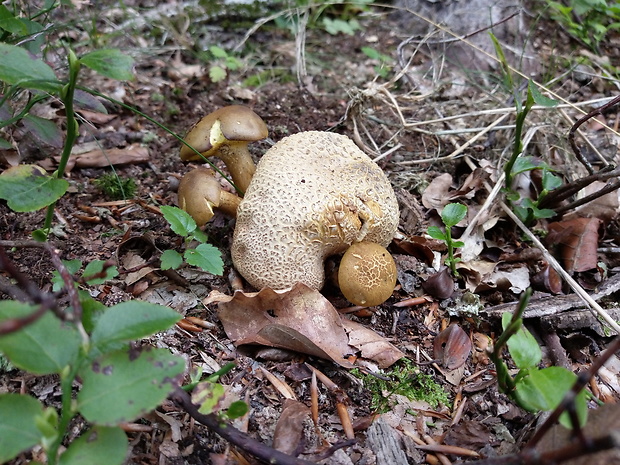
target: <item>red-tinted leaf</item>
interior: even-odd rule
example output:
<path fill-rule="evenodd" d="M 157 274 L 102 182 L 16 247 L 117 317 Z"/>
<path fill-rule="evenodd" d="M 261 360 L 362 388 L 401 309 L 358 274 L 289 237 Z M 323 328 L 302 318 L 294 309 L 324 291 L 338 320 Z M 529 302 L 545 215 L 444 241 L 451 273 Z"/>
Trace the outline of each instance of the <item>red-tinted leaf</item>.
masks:
<path fill-rule="evenodd" d="M 447 328 L 440 332 L 434 341 L 434 358 L 447 368 L 452 370 L 464 365 L 472 350 L 472 343 L 465 331 L 458 324 L 452 324 Z"/>
<path fill-rule="evenodd" d="M 568 272 L 581 272 L 596 268 L 598 259 L 597 252 L 599 234 L 598 232 L 601 220 L 597 218 L 578 218 L 574 219 L 549 224 L 549 230 L 559 238 L 561 258 L 564 266 Z"/>
<path fill-rule="evenodd" d="M 426 281 L 422 283 L 422 289 L 430 295 L 439 299 L 446 299 L 451 297 L 454 292 L 454 280 L 447 267 L 443 267 L 440 271 L 429 277 Z"/>

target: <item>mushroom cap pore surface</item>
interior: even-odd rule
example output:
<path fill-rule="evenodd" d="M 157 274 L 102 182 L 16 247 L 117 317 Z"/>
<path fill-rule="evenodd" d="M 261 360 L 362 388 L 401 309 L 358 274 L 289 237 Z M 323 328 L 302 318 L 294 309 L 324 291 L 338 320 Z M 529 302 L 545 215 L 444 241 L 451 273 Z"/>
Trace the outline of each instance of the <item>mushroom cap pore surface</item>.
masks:
<path fill-rule="evenodd" d="M 265 153 L 259 162 L 251 183 L 239 207 L 231 252 L 234 265 L 250 284 L 259 289 L 266 287 L 281 289 L 300 282 L 319 290 L 324 282 L 324 259 L 328 256 L 344 252 L 353 242 L 370 241 L 386 246 L 390 243 L 397 228 L 399 219 L 398 205 L 391 185 L 384 172 L 346 136 L 327 132 L 307 131 L 284 138 Z"/>
<path fill-rule="evenodd" d="M 241 142 L 250 142 L 265 139 L 268 135 L 268 129 L 261 117 L 248 107 L 241 105 L 231 105 L 217 109 L 204 117 L 190 129 L 185 137 L 185 141 L 206 157 L 214 155 L 220 145 L 228 141 Z M 180 151 L 180 158 L 185 161 L 199 161 L 203 159 L 184 144 Z"/>

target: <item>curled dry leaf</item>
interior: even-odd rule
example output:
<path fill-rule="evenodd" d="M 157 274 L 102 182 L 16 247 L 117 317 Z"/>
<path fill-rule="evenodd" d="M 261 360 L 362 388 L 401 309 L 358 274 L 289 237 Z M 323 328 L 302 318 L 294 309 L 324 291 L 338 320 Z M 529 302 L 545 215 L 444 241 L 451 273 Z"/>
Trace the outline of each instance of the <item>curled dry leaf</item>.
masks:
<path fill-rule="evenodd" d="M 304 425 L 305 421 L 310 420 L 310 409 L 302 403 L 295 400 L 286 399 L 284 403 L 284 408 L 276 424 L 273 439 L 273 448 L 290 455 L 293 455 L 301 442 L 303 437 Z"/>
<path fill-rule="evenodd" d="M 597 267 L 598 258 L 597 251 L 599 236 L 598 232 L 601 220 L 597 218 L 578 218 L 574 219 L 549 224 L 550 233 L 547 239 L 554 242 L 554 238 L 558 238 L 555 242 L 559 242 L 562 261 L 564 266 L 569 273 L 576 272 L 581 272 L 593 269 Z"/>
<path fill-rule="evenodd" d="M 457 324 L 452 324 L 439 333 L 434 341 L 434 358 L 438 360 L 446 369 L 453 370 L 464 365 L 472 350 L 472 344 L 466 332 Z"/>
<path fill-rule="evenodd" d="M 422 287 L 425 292 L 438 299 L 448 299 L 454 294 L 454 280 L 447 267 L 443 267 L 440 271 L 430 276 L 426 281 L 422 283 Z"/>
<path fill-rule="evenodd" d="M 237 346 L 248 344 L 257 344 L 287 349 L 331 360 L 346 368 L 352 368 L 353 364 L 346 357 L 359 351 L 354 344 L 359 344 L 362 355 L 375 360 L 383 367 L 389 366 L 404 355 L 389 343 L 371 330 L 359 325 L 363 330 L 343 319 L 329 301 L 318 292 L 299 282 L 290 289 L 279 291 L 266 288 L 257 293 L 236 292 L 232 298 L 223 298 L 218 305 L 218 314 L 227 335 Z"/>

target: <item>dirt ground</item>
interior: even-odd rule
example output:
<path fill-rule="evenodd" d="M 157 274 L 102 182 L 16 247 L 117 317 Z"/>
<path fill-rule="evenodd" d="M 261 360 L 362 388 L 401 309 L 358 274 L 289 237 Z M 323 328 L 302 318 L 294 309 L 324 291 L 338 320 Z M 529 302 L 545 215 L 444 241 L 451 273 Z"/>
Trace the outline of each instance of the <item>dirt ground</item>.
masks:
<path fill-rule="evenodd" d="M 213 290 L 232 295 L 230 250 L 234 221 L 219 214 L 206 227 L 210 243 L 222 251 L 226 267 L 223 277 L 185 268 L 173 278 L 156 267 L 138 280 L 129 280 L 124 258 L 130 252 L 148 260 L 168 249 L 182 250 L 181 242 L 158 211 L 160 205 L 175 205 L 179 178 L 192 167 L 179 158 L 180 143 L 164 130 L 124 108 L 109 107 L 110 118 L 97 119 L 85 113 L 77 146 L 96 141 L 106 149 L 127 149 L 132 143 L 148 148 L 149 162 L 114 165 L 118 175 L 136 180 L 138 193 L 128 204 L 110 202 L 92 182 L 110 168 L 74 168 L 69 175 L 71 189 L 57 204 L 55 242 L 64 260 L 117 259 L 121 275 L 93 292 L 106 305 L 134 298 L 159 302 L 213 324 L 199 333 L 177 327 L 150 341 L 182 355 L 208 373 L 233 360 L 237 366 L 223 381 L 250 405 L 250 414 L 235 426 L 270 445 L 284 404 L 282 392 L 266 372 L 288 385 L 299 401 L 310 406 L 310 374 L 305 362 L 321 370 L 345 393 L 357 440 L 323 463 L 383 464 L 378 445 L 388 436 L 397 438 L 407 463 L 435 463 L 417 448 L 409 432 L 493 456 L 517 452 L 536 426 L 536 416 L 521 409 L 498 391 L 492 364 L 484 354 L 485 345 L 500 333 L 499 310 L 517 300 L 519 285 L 510 273 L 520 266 L 534 283 L 545 264 L 513 222 L 497 209 L 488 214 L 485 255 L 500 254 L 507 280 L 489 279 L 474 293 L 481 305 L 476 314 L 459 311 L 468 289 L 464 279 L 457 280 L 458 290 L 448 298 L 430 297 L 422 303 L 396 305 L 411 298 L 429 295 L 420 284 L 433 274 L 431 264 L 402 241 L 423 236 L 430 224 L 438 224 L 437 212 L 421 195 L 440 175 L 452 175 L 444 192 L 436 195 L 465 203 L 478 212 L 488 194 L 482 183 L 494 177 L 471 178 L 470 160 L 479 166 L 498 167 L 507 158 L 513 135 L 513 103 L 497 69 L 466 70 L 446 63 L 439 74 L 441 52 L 421 45 L 426 39 L 411 40 L 407 22 L 390 14 L 390 9 L 374 9 L 358 16 L 362 29 L 351 35 L 332 35 L 319 28 L 308 28 L 305 40 L 305 75 L 297 80 L 295 36 L 270 22 L 255 30 L 244 43 L 241 67 L 216 84 L 208 76 L 209 63 L 199 63 L 195 52 L 202 43 L 214 43 L 227 49 L 242 42 L 249 26 L 237 27 L 242 20 L 224 15 L 189 26 L 184 16 L 160 17 L 147 26 L 136 26 L 112 8 L 102 11 L 96 35 L 108 46 L 121 48 L 135 56 L 135 81 L 116 83 L 83 71 L 82 84 L 122 100 L 182 136 L 203 115 L 228 104 L 251 106 L 269 126 L 269 138 L 249 146 L 256 161 L 274 143 L 288 135 L 307 130 L 335 131 L 349 136 L 385 170 L 400 199 L 402 238 L 390 245 L 400 270 L 397 288 L 387 303 L 350 317 L 388 339 L 448 393 L 449 403 L 437 406 L 400 396 L 389 398 L 393 408 L 371 427 L 375 412 L 371 406 L 372 394 L 356 376 L 330 362 L 297 354 L 257 354 L 235 349 L 216 316 L 217 303 L 202 304 Z M 611 34 L 595 55 L 547 20 L 536 21 L 536 9 L 525 15 L 537 69 L 534 77 L 571 104 L 592 101 L 617 94 L 618 77 L 608 70 L 620 66 L 619 35 Z M 129 432 L 132 450 L 128 463 L 145 464 L 253 463 L 251 459 L 191 419 L 170 401 L 139 421 L 148 428 Z M 532 315 L 526 322 L 543 346 L 544 364 L 562 364 L 575 372 L 586 369 L 611 340 L 588 320 L 551 331 L 549 326 L 560 325 L 548 313 Z M 559 112 L 533 112 L 528 128 L 535 127 L 528 152 L 548 162 L 568 181 L 583 170 L 573 158 L 567 140 L 569 125 L 580 113 L 566 106 L 566 118 Z M 601 231 L 598 260 L 607 270 L 575 274 L 581 285 L 594 295 L 606 282 L 611 290 L 602 299 L 611 310 L 617 309 L 616 282 L 619 231 L 617 213 L 601 222 Z M 313 454 L 346 439 L 336 409 L 337 394 L 320 385 L 318 428 L 302 431 L 299 451 L 312 460 Z M 450 323 L 457 323 L 475 344 L 464 365 L 453 370 L 432 362 L 434 338 Z M 55 377 L 36 378 L 14 371 L 0 374 L 0 391 L 29 392 L 50 405 L 58 405 L 60 392 Z M 15 213 L 0 201 L 0 239 L 18 244 L 43 224 L 45 212 Z M 49 290 L 53 265 L 37 249 L 14 247 L 9 256 L 41 289 Z M 594 395 L 612 404 L 618 400 L 618 359 L 589 386 Z M 617 164 L 617 136 L 592 123 L 583 132 L 593 145 Z M 25 143 L 17 158 L 27 160 L 59 150 Z M 78 48 L 95 36 L 79 25 L 67 34 Z M 584 308 L 565 285 L 554 299 L 566 298 L 565 312 Z M 337 309 L 350 306 L 334 287 L 323 292 Z M 385 63 L 386 77 L 379 76 L 381 61 L 362 52 L 364 47 L 373 48 L 392 61 Z M 399 50 L 414 70 L 397 79 Z M 53 103 L 43 110 L 62 126 L 62 110 Z M 127 8 L 145 12 L 156 8 L 144 2 L 125 1 Z M 612 129 L 619 125 L 615 108 L 600 118 Z M 511 113 L 498 127 L 470 140 L 504 113 Z M 543 282 L 533 300 L 552 296 L 549 285 Z M 254 87 L 243 83 L 260 74 L 262 82 Z M 37 457 L 36 451 L 13 461 L 18 464 Z M 533 227 L 545 231 L 550 221 L 543 220 Z M 82 425 L 78 420 L 71 434 L 78 434 Z M 62 12 L 59 22 L 76 12 Z"/>

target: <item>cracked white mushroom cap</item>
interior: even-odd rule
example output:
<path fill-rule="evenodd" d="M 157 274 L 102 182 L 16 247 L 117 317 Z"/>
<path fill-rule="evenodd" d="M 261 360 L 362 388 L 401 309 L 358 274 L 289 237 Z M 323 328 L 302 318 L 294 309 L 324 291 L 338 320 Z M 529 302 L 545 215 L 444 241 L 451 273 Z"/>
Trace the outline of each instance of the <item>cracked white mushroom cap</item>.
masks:
<path fill-rule="evenodd" d="M 387 247 L 396 232 L 399 220 L 399 209 L 393 189 L 384 172 L 346 136 L 328 132 L 308 131 L 284 138 L 265 153 L 259 162 L 255 174 L 239 207 L 231 252 L 234 265 L 244 278 L 257 289 L 266 288 L 283 289 L 300 282 L 319 290 L 324 284 L 324 259 L 331 255 L 342 253 L 353 243 L 364 241 L 374 242 Z"/>

